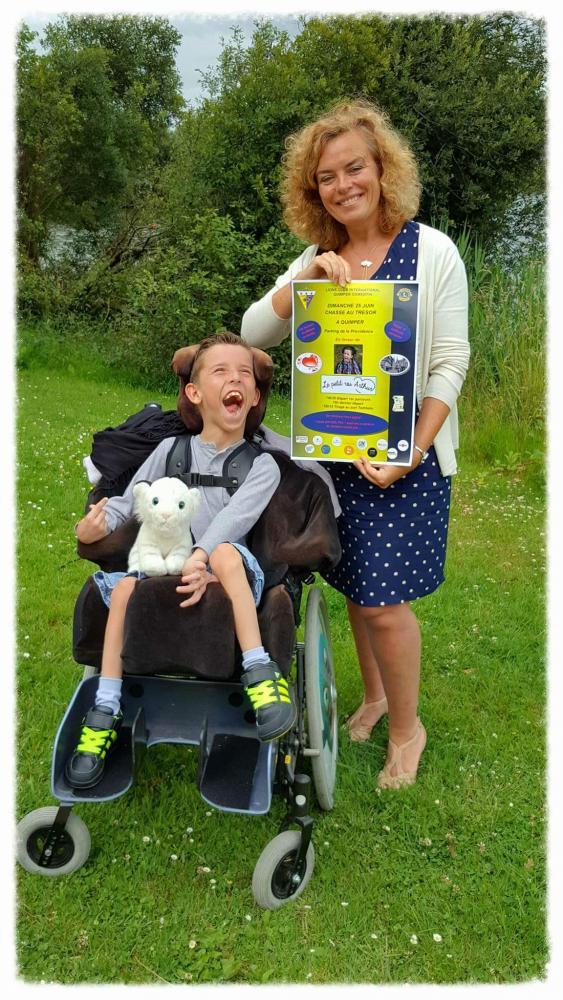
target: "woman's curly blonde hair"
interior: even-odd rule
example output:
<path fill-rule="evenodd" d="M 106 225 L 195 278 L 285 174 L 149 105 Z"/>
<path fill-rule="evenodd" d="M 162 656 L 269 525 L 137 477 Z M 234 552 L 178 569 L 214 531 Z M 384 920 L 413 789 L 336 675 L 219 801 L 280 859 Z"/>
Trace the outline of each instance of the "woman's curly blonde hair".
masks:
<path fill-rule="evenodd" d="M 337 250 L 347 242 L 347 230 L 326 211 L 319 196 L 316 173 L 321 154 L 328 141 L 344 133 L 354 130 L 359 130 L 370 149 L 379 168 L 381 192 L 379 206 L 379 223 L 383 233 L 389 233 L 408 219 L 415 217 L 419 206 L 421 190 L 415 158 L 407 143 L 391 126 L 388 116 L 372 102 L 363 100 L 341 101 L 318 119 L 287 138 L 286 151 L 282 159 L 283 167 L 281 193 L 285 222 L 295 235 L 326 250 Z"/>

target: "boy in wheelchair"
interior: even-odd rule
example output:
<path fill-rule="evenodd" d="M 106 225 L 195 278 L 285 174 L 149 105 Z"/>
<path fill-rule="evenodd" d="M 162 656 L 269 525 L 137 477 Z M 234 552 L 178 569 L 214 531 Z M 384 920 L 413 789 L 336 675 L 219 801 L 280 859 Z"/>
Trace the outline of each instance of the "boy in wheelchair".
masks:
<path fill-rule="evenodd" d="M 257 736 L 265 743 L 279 738 L 293 727 L 297 715 L 287 681 L 262 645 L 256 609 L 265 583 L 262 569 L 244 542 L 272 498 L 280 479 L 279 467 L 271 455 L 262 451 L 256 456 L 241 486 L 228 492 L 220 474 L 226 459 L 242 445 L 247 417 L 261 396 L 256 383 L 251 348 L 235 334 L 223 333 L 204 339 L 197 349 L 184 395 L 200 412 L 203 428 L 191 441 L 191 469 L 205 479 L 199 487 L 203 499 L 191 524 L 195 544 L 183 567 L 181 582 L 176 589 L 181 597 L 180 608 L 198 604 L 210 583 L 220 582 L 232 604 L 235 632 L 242 654 L 242 681 L 256 714 Z M 126 610 L 140 574 L 98 572 L 94 577 L 109 611 L 104 640 L 101 673 L 93 707 L 86 714 L 76 748 L 66 764 L 66 776 L 71 787 L 89 788 L 101 780 L 109 751 L 115 743 L 122 718 L 120 703 L 123 667 L 121 658 Z M 166 475 L 167 459 L 175 438 L 165 438 L 144 462 L 121 497 L 101 498 L 74 527 L 79 542 L 87 545 L 99 541 L 120 526 L 132 513 L 134 483 L 143 480 L 152 481 Z"/>

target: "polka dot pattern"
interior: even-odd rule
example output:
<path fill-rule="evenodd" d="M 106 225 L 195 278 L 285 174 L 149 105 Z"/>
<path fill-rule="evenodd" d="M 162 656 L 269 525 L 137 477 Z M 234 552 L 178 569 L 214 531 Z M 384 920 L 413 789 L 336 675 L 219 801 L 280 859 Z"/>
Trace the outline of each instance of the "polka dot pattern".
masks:
<path fill-rule="evenodd" d="M 451 478 L 441 476 L 434 449 L 430 448 L 427 459 L 418 468 L 383 491 L 369 482 L 355 469 L 344 463 L 327 463 L 343 510 L 338 522 L 342 553 L 340 564 L 324 576 L 327 581 L 356 604 L 367 606 L 381 606 L 406 602 L 430 594 L 443 582 L 451 486 Z"/>
<path fill-rule="evenodd" d="M 342 557 L 337 567 L 325 575 L 326 581 L 355 603 L 364 606 L 382 606 L 408 602 L 431 593 L 443 582 L 451 486 L 451 479 L 441 475 L 433 446 L 426 460 L 412 472 L 383 491 L 369 482 L 351 465 L 344 463 L 324 463 L 332 476 L 343 512 L 338 520 Z M 391 246 L 388 255 L 372 278 L 416 279 L 419 227 L 413 222 L 407 222 Z"/>

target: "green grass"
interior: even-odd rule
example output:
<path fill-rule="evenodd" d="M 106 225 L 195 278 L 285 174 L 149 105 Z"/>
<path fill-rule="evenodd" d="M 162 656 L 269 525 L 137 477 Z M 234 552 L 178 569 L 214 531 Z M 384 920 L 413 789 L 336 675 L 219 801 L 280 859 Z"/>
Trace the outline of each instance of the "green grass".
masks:
<path fill-rule="evenodd" d="M 423 633 L 421 713 L 430 735 L 417 784 L 401 793 L 374 794 L 375 780 L 384 758 L 387 725 L 380 725 L 368 745 L 350 745 L 342 736 L 335 810 L 315 815 L 316 869 L 303 897 L 273 914 L 254 906 L 250 885 L 254 863 L 284 814 L 278 799 L 267 817 L 246 817 L 211 811 L 196 792 L 196 749 L 160 746 L 147 752 L 134 791 L 113 803 L 76 809 L 91 831 L 93 848 L 88 864 L 69 877 L 51 880 L 18 870 L 18 959 L 21 978 L 65 983 L 366 982 L 501 983 L 543 978 L 547 959 L 545 920 L 545 854 L 544 500 L 538 478 L 514 459 L 501 471 L 462 451 L 460 475 L 455 479 L 446 584 L 416 607 Z M 50 754 L 55 731 L 82 672 L 71 658 L 72 610 L 90 566 L 76 559 L 71 525 L 81 515 L 87 486 L 80 463 L 95 430 L 122 420 L 151 397 L 173 407 L 175 399 L 106 381 L 98 382 L 50 370 L 20 372 L 18 495 L 18 816 L 52 801 L 49 784 Z M 342 597 L 324 586 L 331 614 L 341 720 L 357 706 L 361 688 Z M 273 399 L 267 421 L 278 431 L 287 428 L 288 401 Z"/>

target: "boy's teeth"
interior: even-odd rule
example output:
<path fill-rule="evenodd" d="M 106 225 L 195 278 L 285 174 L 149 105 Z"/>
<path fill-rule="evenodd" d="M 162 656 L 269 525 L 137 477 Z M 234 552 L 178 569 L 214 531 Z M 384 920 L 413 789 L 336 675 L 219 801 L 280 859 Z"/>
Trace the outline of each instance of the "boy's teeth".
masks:
<path fill-rule="evenodd" d="M 242 405 L 242 395 L 235 391 L 230 393 L 225 397 L 223 402 L 225 406 Z"/>

